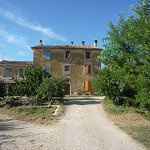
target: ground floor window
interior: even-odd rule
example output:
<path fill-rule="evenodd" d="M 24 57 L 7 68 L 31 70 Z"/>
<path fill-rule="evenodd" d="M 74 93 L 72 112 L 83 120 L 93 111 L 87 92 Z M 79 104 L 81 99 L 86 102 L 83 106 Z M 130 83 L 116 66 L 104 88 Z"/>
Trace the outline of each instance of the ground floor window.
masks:
<path fill-rule="evenodd" d="M 11 77 L 12 75 L 12 68 L 11 67 L 7 67 L 5 68 L 4 69 L 4 77 Z"/>
<path fill-rule="evenodd" d="M 51 71 L 49 66 L 45 65 L 44 64 L 44 68 L 43 66 L 45 73 L 46 71 L 49 75 Z"/>
<path fill-rule="evenodd" d="M 19 68 L 18 71 L 18 75 L 20 79 L 24 73 L 24 68 Z"/>

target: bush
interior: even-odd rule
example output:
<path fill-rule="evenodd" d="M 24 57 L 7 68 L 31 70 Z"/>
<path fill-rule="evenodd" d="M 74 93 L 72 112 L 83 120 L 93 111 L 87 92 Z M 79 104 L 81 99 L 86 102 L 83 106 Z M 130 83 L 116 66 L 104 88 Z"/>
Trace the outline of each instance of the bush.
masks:
<path fill-rule="evenodd" d="M 5 90 L 5 85 L 4 81 L 0 80 L 0 97 L 4 97 L 5 96 L 6 88 Z"/>
<path fill-rule="evenodd" d="M 35 96 L 28 97 L 27 102 L 28 100 L 29 104 L 33 105 L 34 106 L 40 105 L 42 101 L 40 99 L 37 94 L 36 96 L 35 94 Z"/>
<path fill-rule="evenodd" d="M 40 98 L 46 98 L 50 101 L 53 97 L 63 97 L 65 94 L 64 90 L 67 83 L 66 84 L 66 80 L 65 80 L 60 77 L 53 77 L 49 78 L 44 78 L 42 83 L 40 85 L 36 90 L 37 94 Z"/>

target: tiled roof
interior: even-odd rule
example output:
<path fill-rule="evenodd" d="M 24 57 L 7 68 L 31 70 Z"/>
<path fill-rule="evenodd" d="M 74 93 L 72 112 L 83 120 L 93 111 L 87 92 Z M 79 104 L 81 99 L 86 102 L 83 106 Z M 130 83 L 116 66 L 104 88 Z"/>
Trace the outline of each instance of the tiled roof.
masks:
<path fill-rule="evenodd" d="M 33 61 L 14 61 L 2 60 L 0 63 L 0 65 L 5 64 L 9 64 L 20 65 L 24 65 L 33 64 Z"/>
<path fill-rule="evenodd" d="M 97 47 L 92 46 L 88 46 L 74 45 L 38 45 L 30 48 L 33 49 L 86 49 L 91 50 L 89 49 L 96 50 L 103 50 Z"/>

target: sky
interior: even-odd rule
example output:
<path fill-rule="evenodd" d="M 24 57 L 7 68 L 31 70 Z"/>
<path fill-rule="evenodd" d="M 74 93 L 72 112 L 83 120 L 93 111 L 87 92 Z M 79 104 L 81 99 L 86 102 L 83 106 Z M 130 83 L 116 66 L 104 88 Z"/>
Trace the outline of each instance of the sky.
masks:
<path fill-rule="evenodd" d="M 117 23 L 117 19 L 120 13 L 124 11 L 125 18 L 134 13 L 130 9 L 130 7 L 133 3 L 134 7 L 138 2 L 135 0 L 0 0 L 0 61 L 3 60 L 29 61 L 33 61 L 33 53 L 30 47 L 34 46 L 39 45 L 39 41 L 42 40 L 44 45 L 70 45 L 72 40 L 75 45 L 81 45 L 81 41 L 85 41 L 85 45 L 89 45 L 93 46 L 94 40 L 98 40 L 98 47 L 104 49 L 102 39 L 107 36 L 107 31 L 109 30 L 108 21 L 112 21 L 113 25 Z"/>

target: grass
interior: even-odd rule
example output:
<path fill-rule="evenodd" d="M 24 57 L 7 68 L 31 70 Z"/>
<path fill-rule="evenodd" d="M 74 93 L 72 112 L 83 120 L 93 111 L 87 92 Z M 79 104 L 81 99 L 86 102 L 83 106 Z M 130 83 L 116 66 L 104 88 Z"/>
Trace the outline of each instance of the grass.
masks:
<path fill-rule="evenodd" d="M 106 99 L 102 102 L 104 110 L 107 112 L 109 118 L 117 125 L 128 134 L 145 148 L 149 150 L 150 150 L 150 112 L 131 107 L 117 106 L 112 103 L 112 101 L 107 98 L 104 98 Z"/>
<path fill-rule="evenodd" d="M 6 100 L 0 101 L 0 113 L 3 114 L 8 115 L 6 116 L 12 117 L 16 119 L 25 121 L 40 124 L 48 124 L 52 122 L 57 121 L 57 116 L 52 115 L 56 109 L 57 107 L 57 105 L 61 105 L 63 109 L 63 101 L 59 99 L 57 99 L 53 100 L 52 105 L 50 108 L 46 107 L 42 107 L 48 104 L 46 103 L 40 105 L 42 106 L 38 107 L 27 105 L 25 105 L 29 103 L 28 102 L 19 100 L 20 101 L 16 101 L 12 104 L 8 104 L 8 100 L 4 99 Z"/>
<path fill-rule="evenodd" d="M 103 102 L 105 110 L 110 114 L 115 115 L 121 115 L 129 113 L 136 113 L 142 115 L 145 119 L 150 121 L 150 112 L 148 111 L 143 110 L 136 108 L 132 107 L 120 106 L 114 105 L 111 100 L 110 100 L 106 97 Z"/>
<path fill-rule="evenodd" d="M 134 138 L 136 140 L 140 143 L 141 143 L 150 150 L 150 126 L 146 125 L 141 125 L 139 126 L 129 126 L 121 127 L 121 128 Z"/>

